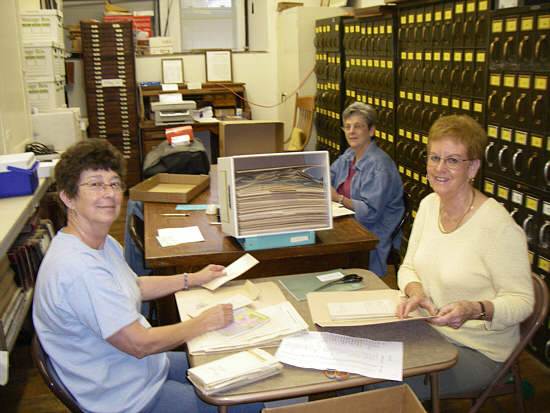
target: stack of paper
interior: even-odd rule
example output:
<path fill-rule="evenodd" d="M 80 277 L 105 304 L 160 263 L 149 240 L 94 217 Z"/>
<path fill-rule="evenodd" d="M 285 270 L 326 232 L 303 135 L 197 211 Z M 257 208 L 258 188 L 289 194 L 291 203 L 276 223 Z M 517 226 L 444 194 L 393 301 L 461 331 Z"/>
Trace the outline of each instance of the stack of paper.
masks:
<path fill-rule="evenodd" d="M 329 214 L 323 182 L 315 179 L 307 173 L 307 167 L 301 166 L 237 172 L 235 181 L 238 210 L 239 231 L 242 235 L 292 231 L 314 229 L 327 225 Z"/>
<path fill-rule="evenodd" d="M 257 381 L 276 374 L 282 370 L 283 366 L 270 354 L 263 350 L 257 348 L 235 354 L 195 367 L 188 369 L 189 380 L 205 394 L 209 395 L 218 393 L 233 388 Z"/>
<path fill-rule="evenodd" d="M 205 240 L 198 226 L 189 226 L 191 227 L 173 228 L 162 228 L 158 229 L 157 239 L 159 243 L 162 247 L 172 246 L 184 243 L 200 242 Z"/>
<path fill-rule="evenodd" d="M 233 350 L 243 348 L 271 344 L 275 344 L 284 337 L 307 330 L 308 325 L 294 308 L 287 300 L 279 303 L 256 310 L 260 314 L 268 318 L 268 321 L 256 327 L 232 336 L 225 335 L 223 330 L 218 330 L 209 332 L 193 339 L 188 342 L 188 349 L 191 354 L 202 354 Z"/>

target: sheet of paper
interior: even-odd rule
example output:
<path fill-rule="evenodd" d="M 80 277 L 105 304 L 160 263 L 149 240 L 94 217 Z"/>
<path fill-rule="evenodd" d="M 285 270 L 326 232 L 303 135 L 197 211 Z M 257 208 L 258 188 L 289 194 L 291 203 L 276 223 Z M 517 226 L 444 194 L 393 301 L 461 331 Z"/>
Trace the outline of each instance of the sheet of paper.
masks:
<path fill-rule="evenodd" d="M 346 302 L 328 303 L 329 314 L 333 320 L 344 319 L 351 319 L 375 317 L 386 317 L 395 316 L 396 306 L 394 300 L 378 300 L 374 300 L 354 302 Z"/>
<path fill-rule="evenodd" d="M 349 209 L 342 205 L 336 202 L 332 202 L 331 206 L 332 208 L 332 214 L 333 218 L 342 217 L 340 216 L 354 215 L 355 213 L 353 210 Z"/>
<path fill-rule="evenodd" d="M 254 266 L 260 262 L 249 254 L 245 254 L 228 266 L 226 268 L 226 275 L 215 279 L 207 283 L 202 285 L 204 287 L 210 290 L 214 290 L 229 281 L 236 278 L 252 268 Z"/>
<path fill-rule="evenodd" d="M 249 297 L 242 294 L 237 294 L 227 297 L 223 297 L 219 299 L 210 300 L 206 302 L 201 300 L 193 301 L 184 304 L 185 312 L 190 316 L 194 318 L 196 317 L 206 310 L 220 304 L 231 304 L 234 310 L 250 305 L 254 301 Z"/>
<path fill-rule="evenodd" d="M 164 103 L 178 103 L 182 102 L 182 94 L 178 93 L 169 93 L 165 94 L 159 94 L 159 102 Z"/>
<path fill-rule="evenodd" d="M 0 351 L 0 385 L 6 385 L 8 381 L 9 373 L 9 353 L 6 351 Z"/>
<path fill-rule="evenodd" d="M 320 370 L 331 369 L 362 375 L 368 377 L 402 381 L 403 366 L 403 342 L 392 342 L 378 341 L 323 332 L 307 332 L 307 333 L 284 338 L 277 351 L 275 357 L 283 363 L 299 367 L 316 369 Z"/>
<path fill-rule="evenodd" d="M 189 226 L 191 227 L 175 228 L 162 228 L 158 229 L 157 239 L 159 243 L 162 247 L 178 245 L 184 243 L 200 242 L 205 240 L 198 226 Z"/>
<path fill-rule="evenodd" d="M 178 91 L 178 84 L 173 84 L 163 83 L 165 84 L 161 84 L 162 91 Z M 159 97 L 163 96 L 164 95 L 160 94 Z"/>
<path fill-rule="evenodd" d="M 331 281 L 338 280 L 344 277 L 344 274 L 341 272 L 333 272 L 331 273 L 325 274 L 317 276 L 317 279 L 324 283 L 325 282 Z"/>

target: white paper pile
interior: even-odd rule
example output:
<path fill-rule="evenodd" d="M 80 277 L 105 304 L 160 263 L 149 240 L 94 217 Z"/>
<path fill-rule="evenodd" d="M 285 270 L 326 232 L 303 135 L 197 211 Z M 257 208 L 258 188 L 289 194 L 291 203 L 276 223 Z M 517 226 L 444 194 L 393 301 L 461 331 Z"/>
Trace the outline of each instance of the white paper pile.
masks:
<path fill-rule="evenodd" d="M 294 308 L 287 300 L 278 304 L 273 305 L 255 310 L 269 318 L 269 322 L 257 328 L 235 337 L 229 337 L 218 331 L 212 331 L 195 338 L 188 342 L 188 349 L 191 354 L 204 354 L 225 351 L 270 344 L 274 344 L 284 337 L 307 330 L 308 325 Z"/>
<path fill-rule="evenodd" d="M 260 380 L 279 373 L 283 367 L 272 355 L 263 350 L 255 348 L 250 350 L 241 352 L 195 367 L 188 369 L 189 380 L 205 394 L 214 394 Z"/>
<path fill-rule="evenodd" d="M 396 312 L 396 306 L 394 301 L 390 300 L 379 299 L 377 300 L 369 300 L 353 302 L 346 302 L 328 303 L 329 314 L 333 320 L 342 320 L 359 319 L 375 317 L 394 317 Z"/>

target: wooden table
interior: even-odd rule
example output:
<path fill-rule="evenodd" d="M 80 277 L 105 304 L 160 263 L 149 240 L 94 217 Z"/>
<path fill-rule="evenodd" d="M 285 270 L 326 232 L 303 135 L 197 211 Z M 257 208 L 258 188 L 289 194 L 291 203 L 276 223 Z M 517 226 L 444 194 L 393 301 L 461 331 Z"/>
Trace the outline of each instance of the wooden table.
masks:
<path fill-rule="evenodd" d="M 196 271 L 211 263 L 228 265 L 244 254 L 243 249 L 234 238 L 222 233 L 220 225 L 211 225 L 210 222 L 217 220 L 216 216 L 207 215 L 202 211 L 191 211 L 189 217 L 177 216 L 173 217 L 160 215 L 164 213 L 175 212 L 175 204 L 150 203 L 146 202 L 144 206 L 144 220 L 145 224 L 144 237 L 145 257 L 146 265 L 157 272 L 166 274 Z M 333 229 L 316 232 L 316 244 L 254 251 L 253 255 L 261 262 L 245 274 L 249 278 L 268 276 L 323 271 L 335 268 L 347 268 L 351 267 L 368 268 L 368 252 L 375 247 L 378 241 L 376 236 L 360 225 L 353 217 L 348 216 L 335 219 Z M 170 247 L 161 247 L 156 239 L 157 229 L 165 227 L 191 226 L 197 225 L 205 238 L 204 242 L 184 244 Z M 210 189 L 204 192 L 191 202 L 195 204 L 217 204 L 217 190 L 215 168 L 211 171 Z"/>
<path fill-rule="evenodd" d="M 404 343 L 403 377 L 427 374 L 431 377 L 432 391 L 432 412 L 439 413 L 439 389 L 438 372 L 450 368 L 456 363 L 458 355 L 456 348 L 426 322 L 422 320 L 373 326 L 326 328 L 319 328 L 313 324 L 306 301 L 296 301 L 285 288 L 281 288 L 288 301 L 292 304 L 308 324 L 310 329 L 378 340 L 393 341 L 400 341 Z M 285 365 L 282 373 L 259 382 L 244 386 L 219 395 L 206 396 L 197 390 L 201 398 L 207 402 L 218 406 L 219 412 L 226 412 L 228 406 L 237 404 L 267 401 L 311 395 L 371 384 L 384 381 L 357 375 L 350 375 L 349 379 L 342 381 L 329 380 L 321 371 L 294 367 Z M 356 273 L 362 275 L 366 290 L 389 288 L 381 279 L 369 271 L 354 268 L 343 271 L 347 273 Z M 221 357 L 228 353 L 212 355 L 190 356 L 190 366 L 197 366 Z M 274 355 L 276 347 L 263 348 Z M 273 277 L 254 281 L 274 281 Z"/>

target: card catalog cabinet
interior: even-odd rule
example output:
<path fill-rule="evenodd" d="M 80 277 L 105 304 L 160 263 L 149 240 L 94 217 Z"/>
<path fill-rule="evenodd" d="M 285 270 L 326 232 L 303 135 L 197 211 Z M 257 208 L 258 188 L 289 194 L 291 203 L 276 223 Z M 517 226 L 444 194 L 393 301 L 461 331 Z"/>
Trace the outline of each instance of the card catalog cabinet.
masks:
<path fill-rule="evenodd" d="M 103 23 L 81 22 L 82 48 L 85 76 L 86 95 L 88 111 L 90 137 L 107 139 L 122 152 L 128 167 L 127 186 L 132 186 L 140 181 L 139 146 L 137 122 L 137 107 L 135 69 L 134 44 L 131 22 L 117 23 Z"/>

